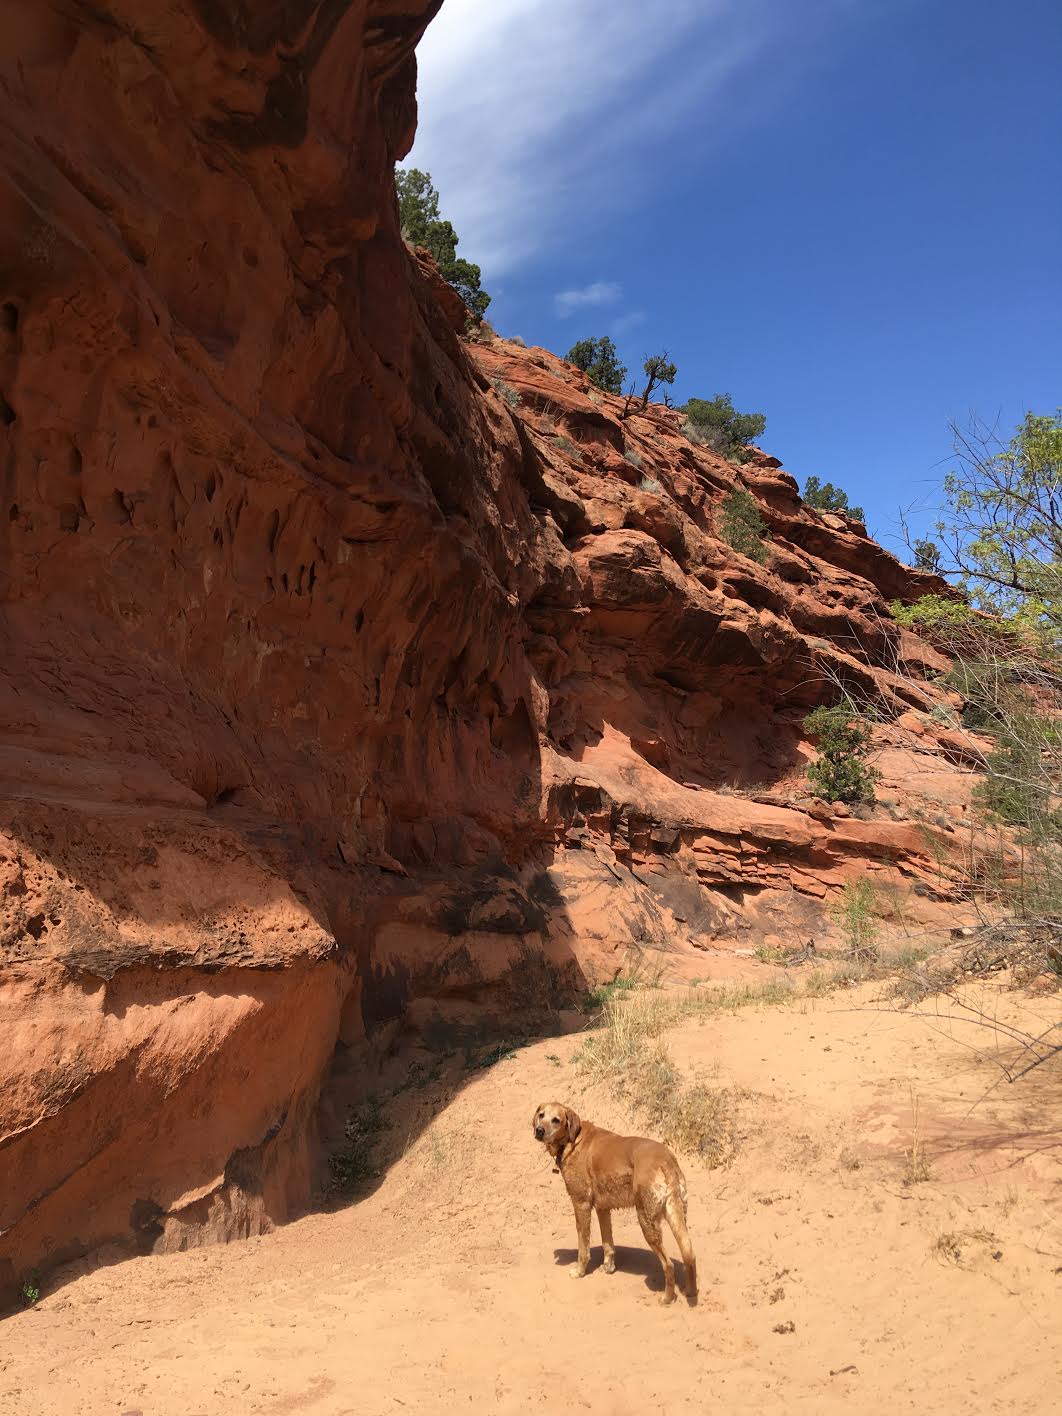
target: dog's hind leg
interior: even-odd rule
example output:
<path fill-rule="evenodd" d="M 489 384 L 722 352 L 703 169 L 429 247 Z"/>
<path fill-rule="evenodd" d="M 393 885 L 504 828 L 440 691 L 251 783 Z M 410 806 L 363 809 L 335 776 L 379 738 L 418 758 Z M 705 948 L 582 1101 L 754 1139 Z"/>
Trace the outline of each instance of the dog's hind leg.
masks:
<path fill-rule="evenodd" d="M 604 1209 L 597 1209 L 597 1215 L 602 1239 L 604 1259 L 603 1268 L 604 1272 L 610 1274 L 615 1272 L 615 1254 L 613 1238 L 611 1211 Z"/>
<path fill-rule="evenodd" d="M 692 1306 L 696 1304 L 698 1296 L 697 1265 L 686 1223 L 685 1205 L 680 1194 L 673 1191 L 668 1197 L 665 1206 L 665 1214 L 681 1254 L 685 1272 L 685 1292 L 688 1303 Z"/>
<path fill-rule="evenodd" d="M 665 1284 L 665 1291 L 661 1299 L 662 1304 L 669 1304 L 675 1301 L 676 1293 L 673 1266 L 663 1245 L 662 1234 L 662 1213 L 658 1210 L 651 1213 L 643 1203 L 639 1203 L 635 1208 L 644 1237 L 662 1265 Z"/>

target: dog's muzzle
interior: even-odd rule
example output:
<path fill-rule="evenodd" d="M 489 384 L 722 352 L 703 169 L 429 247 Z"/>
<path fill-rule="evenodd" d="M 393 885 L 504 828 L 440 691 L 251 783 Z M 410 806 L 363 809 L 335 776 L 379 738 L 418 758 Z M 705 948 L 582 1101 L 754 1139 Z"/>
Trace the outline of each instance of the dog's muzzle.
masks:
<path fill-rule="evenodd" d="M 534 1129 L 535 1138 L 541 1142 L 544 1138 L 544 1128 L 537 1126 Z"/>

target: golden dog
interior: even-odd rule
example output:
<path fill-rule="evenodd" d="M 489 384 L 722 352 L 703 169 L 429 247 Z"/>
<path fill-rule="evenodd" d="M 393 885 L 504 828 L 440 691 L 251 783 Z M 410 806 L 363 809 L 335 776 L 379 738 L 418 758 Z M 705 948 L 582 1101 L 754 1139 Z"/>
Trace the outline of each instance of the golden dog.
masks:
<path fill-rule="evenodd" d="M 651 1139 L 620 1136 L 584 1121 L 570 1108 L 558 1103 L 545 1103 L 535 1110 L 532 1120 L 534 1134 L 554 1158 L 573 1204 L 578 1234 L 578 1261 L 570 1270 L 572 1277 L 584 1277 L 588 1264 L 592 1209 L 596 1210 L 603 1244 L 605 1273 L 616 1271 L 611 1216 L 612 1209 L 635 1208 L 644 1237 L 662 1265 L 665 1284 L 663 1304 L 676 1300 L 674 1270 L 662 1243 L 662 1223 L 666 1219 L 681 1252 L 686 1276 L 685 1294 L 691 1306 L 697 1302 L 697 1277 L 696 1262 L 686 1226 L 686 1184 L 677 1160 L 666 1146 Z"/>

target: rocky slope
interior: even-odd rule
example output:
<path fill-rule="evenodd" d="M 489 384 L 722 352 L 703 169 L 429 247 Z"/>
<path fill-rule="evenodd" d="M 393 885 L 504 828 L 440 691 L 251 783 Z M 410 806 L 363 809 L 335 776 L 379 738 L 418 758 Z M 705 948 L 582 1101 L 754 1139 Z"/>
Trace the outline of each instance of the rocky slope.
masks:
<path fill-rule="evenodd" d="M 401 243 L 390 172 L 414 134 L 415 44 L 439 4 L 426 0 L 238 4 L 235 0 L 75 0 L 59 9 L 15 5 L 0 63 L 0 724 L 0 1258 L 0 1292 L 9 1297 L 28 1272 L 111 1243 L 159 1250 L 254 1232 L 290 1215 L 313 1191 L 318 1101 L 328 1072 L 354 1076 L 405 1027 L 435 1038 L 481 1014 L 535 1006 L 622 966 L 633 945 L 692 952 L 828 928 L 823 905 L 844 880 L 870 871 L 909 919 L 932 922 L 946 911 L 974 749 L 932 719 L 940 659 L 890 621 L 887 603 L 932 588 L 845 521 L 803 508 L 793 479 L 766 455 L 739 469 L 688 442 L 668 409 L 625 410 L 546 352 L 462 339 L 463 313 L 426 261 Z M 843 682 L 881 706 L 882 805 L 858 815 L 814 802 L 804 789 L 801 717 Z M 732 552 L 715 533 L 721 499 L 739 480 L 759 498 L 773 541 L 765 568 Z"/>

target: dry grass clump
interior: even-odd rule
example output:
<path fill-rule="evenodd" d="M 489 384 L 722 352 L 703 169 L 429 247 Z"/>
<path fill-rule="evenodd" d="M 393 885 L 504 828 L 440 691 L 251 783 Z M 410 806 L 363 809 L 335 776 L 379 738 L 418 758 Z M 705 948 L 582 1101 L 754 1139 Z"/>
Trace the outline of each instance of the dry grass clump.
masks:
<path fill-rule="evenodd" d="M 932 1251 L 942 1260 L 949 1263 L 960 1264 L 965 1250 L 973 1244 L 986 1249 L 992 1249 L 998 1242 L 997 1237 L 990 1231 L 984 1228 L 978 1228 L 942 1233 L 933 1244 Z"/>
<path fill-rule="evenodd" d="M 594 1079 L 607 1082 L 628 1101 L 653 1133 L 684 1154 L 694 1155 L 713 1167 L 729 1164 L 736 1155 L 738 1094 L 733 1088 L 710 1087 L 695 1070 L 683 1072 L 675 1061 L 663 1036 L 667 1029 L 684 1020 L 700 1018 L 754 1004 L 790 1002 L 797 992 L 786 979 L 754 988 L 746 986 L 688 990 L 614 989 L 601 1002 L 600 1030 L 588 1036 L 578 1056 L 581 1069 Z"/>

